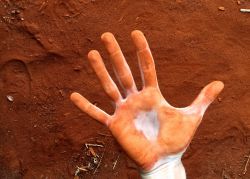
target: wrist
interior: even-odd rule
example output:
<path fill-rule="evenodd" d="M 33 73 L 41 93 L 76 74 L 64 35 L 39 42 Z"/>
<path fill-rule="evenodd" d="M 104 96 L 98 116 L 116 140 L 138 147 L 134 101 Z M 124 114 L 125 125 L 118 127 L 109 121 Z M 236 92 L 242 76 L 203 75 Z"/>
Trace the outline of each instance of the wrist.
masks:
<path fill-rule="evenodd" d="M 185 170 L 181 161 L 179 161 L 179 162 L 171 164 L 164 164 L 160 166 L 154 170 L 146 173 L 142 172 L 141 175 L 142 179 L 186 179 L 186 175 Z"/>
<path fill-rule="evenodd" d="M 141 175 L 142 179 L 186 179 L 186 175 L 185 170 L 181 161 L 181 157 L 183 153 L 178 154 L 165 157 L 157 161 L 153 167 L 150 170 L 146 171 L 141 171 Z"/>

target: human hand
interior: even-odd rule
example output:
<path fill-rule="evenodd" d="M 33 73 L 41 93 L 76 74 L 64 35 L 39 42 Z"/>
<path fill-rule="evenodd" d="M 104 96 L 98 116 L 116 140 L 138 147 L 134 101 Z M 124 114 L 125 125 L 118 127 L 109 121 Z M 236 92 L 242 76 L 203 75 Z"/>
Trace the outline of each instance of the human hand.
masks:
<path fill-rule="evenodd" d="M 207 108 L 222 90 L 224 86 L 222 82 L 218 81 L 214 81 L 206 86 L 190 106 L 183 108 L 177 108 L 173 107 L 165 100 L 160 91 L 158 85 L 154 63 L 148 44 L 142 32 L 137 30 L 132 32 L 131 36 L 136 47 L 138 59 L 143 81 L 143 89 L 138 91 L 129 67 L 115 38 L 111 33 L 104 33 L 101 38 L 105 45 L 113 65 L 115 73 L 121 85 L 124 89 L 126 93 L 126 98 L 122 97 L 116 85 L 109 75 L 105 67 L 99 52 L 94 50 L 89 52 L 88 57 L 89 61 L 97 75 L 106 93 L 115 101 L 116 105 L 115 111 L 113 115 L 109 115 L 91 103 L 78 93 L 72 93 L 71 99 L 81 110 L 100 122 L 106 125 L 110 130 L 119 143 L 131 158 L 145 171 L 150 171 L 165 162 L 174 158 L 180 159 L 193 137 L 195 132 L 201 121 L 204 113 Z"/>

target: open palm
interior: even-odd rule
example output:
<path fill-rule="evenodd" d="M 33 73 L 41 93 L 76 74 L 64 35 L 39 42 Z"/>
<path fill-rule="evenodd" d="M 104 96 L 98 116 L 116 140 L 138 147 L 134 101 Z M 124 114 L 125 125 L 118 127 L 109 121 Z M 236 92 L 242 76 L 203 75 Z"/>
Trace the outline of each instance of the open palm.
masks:
<path fill-rule="evenodd" d="M 91 103 L 78 93 L 72 93 L 71 99 L 80 109 L 88 114 L 95 119 L 108 126 L 113 135 L 128 154 L 143 170 L 151 170 L 159 160 L 163 158 L 167 159 L 176 156 L 181 156 L 191 141 L 194 134 L 201 121 L 203 114 L 209 105 L 223 89 L 223 83 L 219 81 L 214 81 L 205 87 L 191 105 L 185 108 L 174 108 L 165 100 L 160 91 L 158 85 L 153 57 L 152 56 L 147 42 L 142 32 L 137 30 L 132 32 L 131 36 L 136 47 L 138 59 L 143 81 L 143 89 L 138 91 L 129 67 L 115 38 L 112 33 L 104 33 L 101 38 L 106 47 L 113 65 L 115 73 L 121 85 L 124 89 L 126 93 L 126 99 L 122 97 L 116 85 L 109 75 L 105 67 L 102 59 L 97 50 L 89 51 L 88 58 L 102 85 L 105 91 L 116 103 L 116 108 L 113 115 L 109 115 Z"/>

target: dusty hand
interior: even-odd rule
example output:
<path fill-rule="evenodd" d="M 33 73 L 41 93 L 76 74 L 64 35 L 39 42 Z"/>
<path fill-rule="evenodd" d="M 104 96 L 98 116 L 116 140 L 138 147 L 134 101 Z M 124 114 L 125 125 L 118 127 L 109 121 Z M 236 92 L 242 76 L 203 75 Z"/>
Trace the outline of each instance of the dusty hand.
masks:
<path fill-rule="evenodd" d="M 108 126 L 113 135 L 128 154 L 143 170 L 151 170 L 154 166 L 161 158 L 174 156 L 180 153 L 183 153 L 191 141 L 194 134 L 202 119 L 203 114 L 209 105 L 223 89 L 223 83 L 216 80 L 205 87 L 191 105 L 185 108 L 174 108 L 165 100 L 160 91 L 158 85 L 153 58 L 146 40 L 142 32 L 138 31 L 133 31 L 131 35 L 137 50 L 139 65 L 142 75 L 144 87 L 141 91 L 137 90 L 132 74 L 117 42 L 111 33 L 104 33 L 101 38 L 105 45 L 108 51 L 116 74 L 127 95 L 125 99 L 123 99 L 116 85 L 109 75 L 105 67 L 102 59 L 100 55 L 97 51 L 90 51 L 88 58 L 100 81 L 105 91 L 116 103 L 116 108 L 113 115 L 109 115 L 97 107 L 92 104 L 79 94 L 74 92 L 71 96 L 71 100 L 81 109 L 95 119 Z"/>

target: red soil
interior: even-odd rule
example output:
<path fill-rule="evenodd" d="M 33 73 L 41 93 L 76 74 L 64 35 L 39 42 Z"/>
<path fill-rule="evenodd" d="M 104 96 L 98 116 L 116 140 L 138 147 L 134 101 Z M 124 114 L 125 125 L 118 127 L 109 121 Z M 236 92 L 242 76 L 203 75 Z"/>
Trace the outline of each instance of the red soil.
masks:
<path fill-rule="evenodd" d="M 112 105 L 104 93 L 95 75 L 91 69 L 86 59 L 87 52 L 92 49 L 100 50 L 104 57 L 109 71 L 112 71 L 107 55 L 99 38 L 102 33 L 108 31 L 112 32 L 116 35 L 139 86 L 141 82 L 134 48 L 130 39 L 130 32 L 135 29 L 141 29 L 148 38 L 155 60 L 160 87 L 165 97 L 172 105 L 181 107 L 189 104 L 199 92 L 202 87 L 212 80 L 222 80 L 225 84 L 225 88 L 218 101 L 214 102 L 205 114 L 204 119 L 183 159 L 188 178 L 196 179 L 239 178 L 250 178 L 250 167 L 246 163 L 250 147 L 250 48 L 250 14 L 239 12 L 239 8 L 250 8 L 250 3 L 246 1 L 238 5 L 236 1 L 221 0 L 217 1 L 185 0 L 172 1 L 154 0 L 140 0 L 136 1 L 120 0 L 35 0 L 21 0 L 17 1 L 1 0 L 0 5 L 0 158 L 0 178 L 32 178 L 50 179 L 73 178 L 77 166 L 86 165 L 91 158 L 87 156 L 84 144 L 88 142 L 97 143 L 104 142 L 105 148 L 93 148 L 98 155 L 103 157 L 99 167 L 93 175 L 93 170 L 89 172 L 82 172 L 81 176 L 85 178 L 138 178 L 138 174 L 135 166 L 127 157 L 112 137 L 106 137 L 98 134 L 99 132 L 108 134 L 108 130 L 103 126 L 81 112 L 69 101 L 70 92 L 77 91 L 108 112 L 113 113 Z M 7 94 L 13 96 L 15 101 L 10 102 L 6 98 Z M 114 170 L 113 163 L 120 155 Z M 217 9 L 221 6 L 225 7 L 225 12 Z M 244 168 L 248 169 L 243 176 Z"/>

